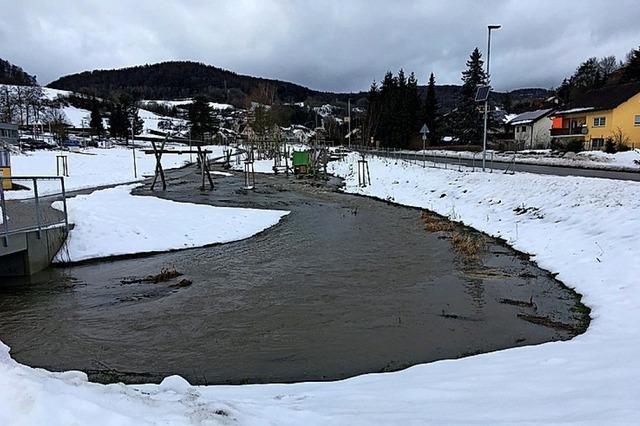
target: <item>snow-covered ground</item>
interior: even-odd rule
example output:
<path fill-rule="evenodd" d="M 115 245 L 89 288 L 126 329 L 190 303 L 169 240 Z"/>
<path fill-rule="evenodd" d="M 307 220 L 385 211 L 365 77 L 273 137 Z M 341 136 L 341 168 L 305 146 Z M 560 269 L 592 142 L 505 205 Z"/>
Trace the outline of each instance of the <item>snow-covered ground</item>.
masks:
<path fill-rule="evenodd" d="M 281 211 L 220 207 L 176 202 L 149 196 L 134 196 L 129 193 L 139 184 L 133 184 L 97 191 L 87 195 L 80 195 L 67 200 L 69 219 L 75 226 L 72 230 L 65 246 L 57 255 L 55 262 L 74 262 L 111 256 L 189 248 L 240 240 L 247 238 L 275 224 L 289 212 Z M 57 202 L 56 208 L 61 208 L 61 202 Z"/>
<path fill-rule="evenodd" d="M 575 154 L 570 152 L 563 154 L 556 153 L 549 150 L 530 150 L 507 153 L 503 152 L 487 152 L 490 160 L 493 156 L 494 161 L 513 162 L 524 164 L 533 164 L 585 168 L 614 170 L 619 171 L 640 171 L 640 149 L 628 150 L 630 151 L 608 154 L 602 151 L 585 151 Z M 480 162 L 482 156 L 482 152 L 439 150 L 426 150 L 425 153 L 428 160 L 431 156 L 468 159 L 474 158 Z M 415 154 L 415 151 L 401 151 L 403 152 Z M 423 151 L 419 150 L 417 154 L 422 155 Z"/>
<path fill-rule="evenodd" d="M 257 173 L 270 174 L 274 174 L 273 168 L 274 164 L 274 160 L 254 160 L 254 171 Z M 231 165 L 231 169 L 237 171 L 244 171 L 244 161 L 242 160 L 238 163 L 232 160 Z"/>
<path fill-rule="evenodd" d="M 193 99 L 185 99 L 181 100 L 142 100 L 141 103 L 144 104 L 149 103 L 153 103 L 161 105 L 168 107 L 175 107 L 179 106 L 184 107 L 189 105 L 193 103 Z M 209 102 L 210 107 L 215 110 L 219 110 L 234 109 L 233 105 L 223 103 Z"/>
<path fill-rule="evenodd" d="M 421 167 L 387 159 L 369 159 L 372 186 L 358 188 L 356 155 L 331 165 L 334 172 L 346 178 L 346 191 L 433 210 L 505 240 L 518 249 L 532 254 L 540 266 L 558 274 L 558 278 L 584 295 L 584 302 L 591 307 L 593 320 L 587 332 L 569 341 L 522 347 L 459 359 L 420 365 L 398 372 L 365 375 L 337 382 L 238 386 L 192 386 L 174 375 L 159 385 L 130 386 L 89 384 L 80 372 L 51 373 L 21 365 L 10 358 L 7 347 L 0 349 L 0 424 L 132 424 L 349 425 L 391 424 L 398 425 L 437 424 L 482 425 L 546 424 L 633 425 L 640 419 L 640 361 L 640 278 L 640 263 L 637 258 L 640 229 L 640 183 L 589 178 L 545 176 L 522 173 L 514 175 L 474 173 Z"/>
<path fill-rule="evenodd" d="M 154 155 L 145 154 L 142 149 L 151 147 L 148 143 L 138 143 L 139 148 L 135 152 L 137 171 L 137 177 L 134 177 L 133 156 L 133 150 L 122 147 L 115 147 L 111 149 L 90 148 L 73 151 L 57 151 L 41 150 L 19 155 L 11 155 L 12 172 L 13 176 L 56 176 L 56 155 L 66 155 L 68 164 L 69 176 L 65 178 L 66 191 L 91 188 L 95 187 L 143 180 L 145 176 L 153 175 L 155 168 L 155 159 Z M 189 154 L 164 154 L 161 161 L 165 169 L 181 167 L 189 160 Z M 39 191 L 41 195 L 60 192 L 60 184 L 56 181 L 39 183 Z M 7 198 L 27 198 L 33 196 L 33 191 L 6 191 Z M 206 149 L 213 151 L 212 157 L 221 156 L 224 149 L 222 146 L 207 146 Z M 16 183 L 31 187 L 31 182 L 16 180 Z M 185 145 L 177 148 L 186 149 Z"/>

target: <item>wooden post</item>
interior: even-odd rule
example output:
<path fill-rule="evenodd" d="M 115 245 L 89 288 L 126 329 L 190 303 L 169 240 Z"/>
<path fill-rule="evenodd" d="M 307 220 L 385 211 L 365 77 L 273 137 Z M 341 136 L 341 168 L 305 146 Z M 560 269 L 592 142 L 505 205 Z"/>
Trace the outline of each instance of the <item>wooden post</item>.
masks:
<path fill-rule="evenodd" d="M 213 182 L 210 172 L 208 161 L 206 157 L 206 152 L 207 151 L 203 152 L 200 145 L 197 146 L 198 154 L 198 158 L 200 159 L 201 169 L 201 185 L 200 189 L 203 190 L 205 189 L 205 174 L 207 178 L 211 189 L 215 188 Z"/>
<path fill-rule="evenodd" d="M 166 181 L 163 168 L 161 162 L 162 153 L 164 149 L 166 141 L 168 137 L 166 137 L 162 143 L 159 152 L 156 146 L 155 141 L 152 140 L 151 142 L 154 154 L 156 160 L 156 164 L 154 176 L 150 189 L 153 191 L 155 187 L 157 181 L 157 177 L 160 176 L 162 183 L 162 191 L 166 190 Z"/>

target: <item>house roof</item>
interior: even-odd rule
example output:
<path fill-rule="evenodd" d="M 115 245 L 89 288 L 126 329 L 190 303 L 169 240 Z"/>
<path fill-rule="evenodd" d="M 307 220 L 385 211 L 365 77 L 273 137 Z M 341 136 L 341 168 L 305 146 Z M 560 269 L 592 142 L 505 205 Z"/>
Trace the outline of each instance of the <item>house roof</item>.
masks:
<path fill-rule="evenodd" d="M 607 110 L 615 108 L 640 92 L 640 82 L 634 82 L 625 84 L 606 86 L 586 93 L 580 96 L 568 105 L 566 110 L 558 112 L 558 114 L 590 110 Z"/>
<path fill-rule="evenodd" d="M 547 116 L 554 110 L 552 109 L 539 109 L 541 110 L 528 111 L 518 115 L 511 120 L 510 120 L 508 124 L 513 125 L 531 124 L 532 123 L 538 121 L 538 120 Z"/>

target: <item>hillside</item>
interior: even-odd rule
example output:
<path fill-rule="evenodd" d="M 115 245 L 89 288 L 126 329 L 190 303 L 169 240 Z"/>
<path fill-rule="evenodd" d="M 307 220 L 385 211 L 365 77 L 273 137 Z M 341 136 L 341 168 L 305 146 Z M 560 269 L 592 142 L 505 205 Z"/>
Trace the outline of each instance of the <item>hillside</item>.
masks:
<path fill-rule="evenodd" d="M 104 97 L 108 97 L 119 91 L 133 93 L 139 98 L 150 99 L 179 99 L 202 95 L 208 96 L 212 101 L 240 106 L 246 103 L 248 98 L 266 103 L 275 98 L 283 102 L 293 102 L 305 100 L 320 102 L 333 102 L 337 100 L 346 100 L 349 95 L 319 92 L 297 84 L 276 80 L 243 75 L 202 63 L 184 61 L 182 62 L 166 62 L 150 65 L 145 65 L 113 70 L 103 70 L 87 71 L 62 77 L 49 84 L 48 87 L 98 95 Z"/>
<path fill-rule="evenodd" d="M 346 102 L 350 96 L 354 105 L 366 98 L 366 93 L 361 92 L 354 94 L 321 92 L 294 83 L 237 74 L 231 71 L 200 63 L 184 61 L 185 62 L 166 62 L 120 69 L 87 71 L 62 77 L 50 83 L 48 87 L 95 95 L 107 98 L 118 92 L 126 92 L 143 99 L 158 99 L 171 100 L 188 98 L 199 95 L 205 95 L 213 101 L 243 107 L 251 100 L 267 103 L 277 100 L 284 102 L 295 102 L 304 101 L 315 104 Z M 441 111 L 446 112 L 454 108 L 460 96 L 461 86 L 453 85 L 439 85 L 436 89 Z M 513 90 L 510 94 L 513 103 L 526 102 L 536 99 L 544 99 L 552 94 L 551 90 L 534 88 Z M 491 95 L 495 102 L 502 103 L 507 94 L 496 92 Z M 427 86 L 419 86 L 420 96 L 425 96 Z"/>
<path fill-rule="evenodd" d="M 10 62 L 0 58 L 0 84 L 19 85 L 26 85 L 31 86 L 37 84 L 36 77 L 29 74 L 25 72 L 22 68 L 11 63 Z"/>

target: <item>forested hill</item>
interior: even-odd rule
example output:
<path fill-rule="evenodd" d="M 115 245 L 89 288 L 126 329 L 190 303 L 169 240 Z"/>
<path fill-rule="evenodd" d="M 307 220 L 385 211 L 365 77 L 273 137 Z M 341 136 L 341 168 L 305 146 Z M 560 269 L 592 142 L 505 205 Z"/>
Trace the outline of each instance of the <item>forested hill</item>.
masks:
<path fill-rule="evenodd" d="M 35 76 L 30 75 L 24 71 L 21 67 L 14 65 L 9 62 L 5 60 L 0 58 L 0 84 L 21 85 L 29 85 L 29 86 L 37 84 Z"/>
<path fill-rule="evenodd" d="M 109 98 L 121 92 L 129 93 L 140 99 L 179 99 L 202 95 L 206 96 L 213 101 L 232 104 L 239 107 L 246 107 L 249 101 L 271 104 L 276 101 L 285 102 L 297 102 L 304 101 L 317 104 L 343 102 L 351 97 L 353 105 L 359 105 L 367 96 L 366 92 L 352 94 L 323 92 L 314 90 L 294 83 L 237 74 L 233 72 L 201 63 L 185 61 L 175 61 L 113 70 L 101 70 L 87 71 L 62 77 L 49 84 L 48 87 L 84 93 Z M 461 86 L 453 85 L 436 86 L 436 91 L 441 112 L 447 112 L 456 107 L 461 95 Z M 519 89 L 509 93 L 514 103 L 548 97 L 552 92 L 545 89 Z M 498 103 L 503 103 L 506 93 L 492 93 L 492 98 Z M 424 97 L 427 86 L 419 86 L 419 95 Z"/>
<path fill-rule="evenodd" d="M 62 77 L 48 85 L 48 87 L 92 94 L 108 97 L 117 92 L 127 92 L 145 99 L 178 99 L 201 95 L 207 96 L 214 101 L 239 105 L 246 102 L 248 97 L 256 101 L 266 103 L 277 100 L 284 102 L 297 102 L 311 99 L 321 102 L 333 102 L 337 100 L 345 100 L 350 95 L 319 92 L 297 84 L 275 80 L 242 75 L 206 64 L 184 61 L 175 61 L 113 70 L 99 70 L 83 72 Z"/>

